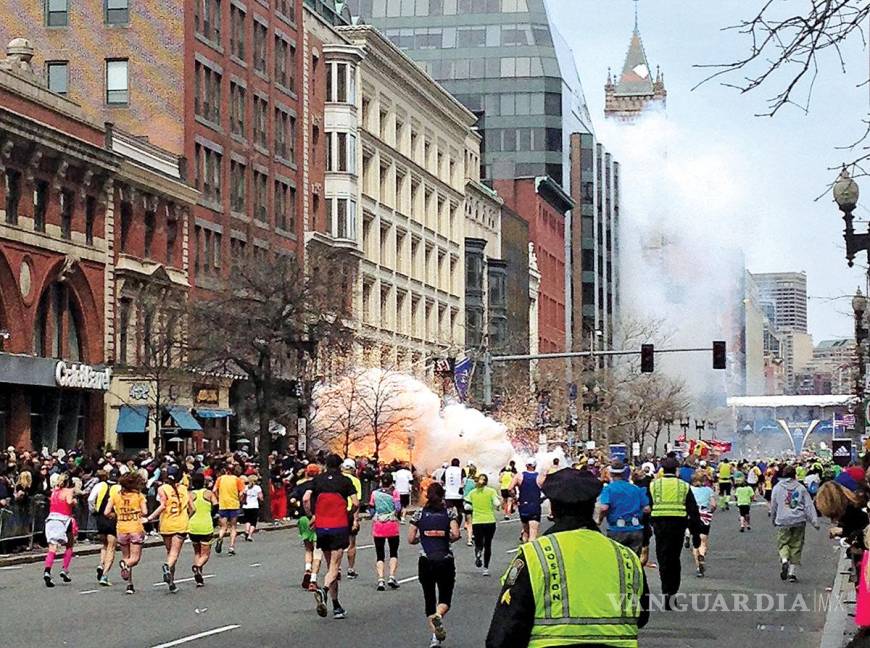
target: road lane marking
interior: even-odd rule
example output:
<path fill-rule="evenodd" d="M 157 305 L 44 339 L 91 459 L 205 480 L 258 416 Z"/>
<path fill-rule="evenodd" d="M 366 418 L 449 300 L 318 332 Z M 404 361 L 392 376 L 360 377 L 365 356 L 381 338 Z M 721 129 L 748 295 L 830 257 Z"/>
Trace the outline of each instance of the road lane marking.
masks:
<path fill-rule="evenodd" d="M 370 545 L 366 545 L 358 546 L 357 549 L 359 550 L 375 548 L 373 547 L 376 545 L 372 544 L 368 544 Z"/>
<path fill-rule="evenodd" d="M 418 576 L 412 576 L 396 581 L 400 584 L 402 584 L 414 581 L 418 579 Z"/>
<path fill-rule="evenodd" d="M 239 628 L 239 624 L 234 624 L 232 625 L 224 626 L 178 639 L 173 641 L 152 646 L 151 648 L 169 648 L 196 640 L 202 638 L 218 634 Z"/>
<path fill-rule="evenodd" d="M 79 594 L 82 595 L 86 595 L 96 593 L 100 590 L 94 589 L 92 590 L 80 591 Z"/>
<path fill-rule="evenodd" d="M 187 578 L 179 579 L 175 580 L 175 584 L 181 583 L 190 582 L 195 580 L 192 576 Z M 157 583 L 153 583 L 152 587 L 158 587 L 168 585 L 164 582 Z M 215 577 L 214 573 L 213 574 L 205 575 L 202 578 L 207 579 Z"/>
<path fill-rule="evenodd" d="M 19 565 L 17 566 L 10 566 L 0 567 L 0 570 L 18 570 L 23 568 L 24 567 Z"/>
<path fill-rule="evenodd" d="M 507 550 L 506 553 L 509 554 L 513 554 L 518 552 L 519 550 L 519 548 L 514 548 L 516 549 Z"/>
<path fill-rule="evenodd" d="M 262 566 L 261 565 L 261 563 L 252 563 L 254 564 L 250 564 L 250 567 L 254 568 Z"/>

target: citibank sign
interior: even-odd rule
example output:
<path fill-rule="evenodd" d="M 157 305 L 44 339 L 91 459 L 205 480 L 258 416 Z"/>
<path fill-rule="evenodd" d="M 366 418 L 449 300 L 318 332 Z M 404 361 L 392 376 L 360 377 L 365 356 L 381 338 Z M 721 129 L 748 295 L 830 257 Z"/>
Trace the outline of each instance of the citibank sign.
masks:
<path fill-rule="evenodd" d="M 84 364 L 68 364 L 63 361 L 58 361 L 55 368 L 55 376 L 56 384 L 61 387 L 109 391 L 111 378 L 111 368 L 100 369 Z"/>

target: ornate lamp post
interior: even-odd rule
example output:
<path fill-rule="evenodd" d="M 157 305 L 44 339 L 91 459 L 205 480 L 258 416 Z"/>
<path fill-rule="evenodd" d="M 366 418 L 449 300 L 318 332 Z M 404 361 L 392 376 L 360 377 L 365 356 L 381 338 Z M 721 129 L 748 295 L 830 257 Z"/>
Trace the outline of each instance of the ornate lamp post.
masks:
<path fill-rule="evenodd" d="M 854 390 L 859 402 L 855 414 L 855 433 L 858 438 L 863 434 L 865 426 L 863 406 L 864 402 L 865 364 L 865 357 L 864 348 L 867 343 L 868 331 L 865 318 L 867 309 L 867 299 L 859 288 L 852 300 L 852 305 L 855 317 L 855 329 L 856 349 L 855 354 L 856 364 L 855 381 Z"/>
<path fill-rule="evenodd" d="M 672 414 L 668 414 L 662 419 L 662 423 L 666 426 L 667 434 L 667 443 L 669 447 L 671 443 L 671 427 L 674 423 L 674 419 Z"/>
<path fill-rule="evenodd" d="M 684 418 L 680 418 L 679 424 L 682 430 L 682 435 L 685 441 L 688 441 L 688 430 L 691 423 L 690 419 L 688 415 Z"/>
<path fill-rule="evenodd" d="M 870 261 L 870 232 L 856 234 L 853 227 L 853 214 L 859 195 L 859 188 L 856 182 L 850 176 L 848 171 L 844 165 L 837 180 L 833 186 L 833 197 L 839 208 L 843 213 L 843 219 L 845 224 L 844 237 L 846 245 L 846 257 L 849 268 L 853 266 L 856 253 L 863 250 L 868 252 L 868 261 Z"/>
<path fill-rule="evenodd" d="M 599 397 L 601 390 L 599 386 L 595 381 L 588 385 L 583 385 L 582 389 L 583 399 L 583 408 L 587 413 L 587 441 L 593 441 L 593 436 L 592 424 L 593 412 L 599 408 Z"/>
<path fill-rule="evenodd" d="M 706 420 L 704 419 L 699 420 L 695 418 L 695 428 L 698 433 L 698 439 L 702 441 L 703 432 L 706 426 Z"/>

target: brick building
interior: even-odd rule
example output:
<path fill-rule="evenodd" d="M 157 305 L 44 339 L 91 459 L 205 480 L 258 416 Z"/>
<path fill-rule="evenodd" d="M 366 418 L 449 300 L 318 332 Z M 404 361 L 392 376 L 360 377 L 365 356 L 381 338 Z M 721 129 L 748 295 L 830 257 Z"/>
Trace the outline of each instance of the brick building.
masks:
<path fill-rule="evenodd" d="M 104 440 L 105 395 L 113 386 L 111 363 L 116 356 L 116 301 L 126 276 L 138 272 L 152 281 L 172 276 L 186 287 L 186 218 L 197 193 L 182 183 L 178 157 L 90 121 L 79 105 L 46 89 L 43 78 L 32 67 L 33 50 L 28 41 L 17 39 L 7 48 L 7 57 L 0 65 L 0 164 L 3 177 L 0 189 L 0 444 L 21 447 L 70 447 L 80 442 L 91 448 Z M 145 339 L 141 317 L 128 322 L 133 340 Z M 174 260 L 161 272 L 167 255 Z"/>
<path fill-rule="evenodd" d="M 558 184 L 546 175 L 534 178 L 521 178 L 514 180 L 493 180 L 493 186 L 509 208 L 515 212 L 528 223 L 529 240 L 534 246 L 534 252 L 541 277 L 538 298 L 538 329 L 539 351 L 543 353 L 565 351 L 566 336 L 565 301 L 565 256 L 564 223 L 565 213 L 573 208 L 574 203 Z"/>

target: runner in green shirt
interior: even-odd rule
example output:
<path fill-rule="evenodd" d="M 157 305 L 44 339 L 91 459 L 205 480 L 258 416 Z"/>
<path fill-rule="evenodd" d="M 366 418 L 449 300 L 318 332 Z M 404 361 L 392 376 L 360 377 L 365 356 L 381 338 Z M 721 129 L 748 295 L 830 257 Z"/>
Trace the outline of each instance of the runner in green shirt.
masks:
<path fill-rule="evenodd" d="M 484 473 L 478 476 L 476 487 L 465 495 L 465 500 L 471 505 L 473 523 L 472 528 L 475 547 L 475 564 L 478 569 L 482 568 L 482 575 L 489 576 L 489 566 L 492 550 L 492 542 L 496 528 L 496 511 L 500 504 L 498 493 L 492 488 L 488 486 L 488 478 Z"/>
<path fill-rule="evenodd" d="M 750 514 L 751 504 L 755 496 L 755 492 L 753 488 L 746 484 L 745 480 L 741 480 L 738 484 L 735 494 L 739 511 L 740 529 L 741 533 L 747 530 L 751 530 L 750 521 Z"/>

